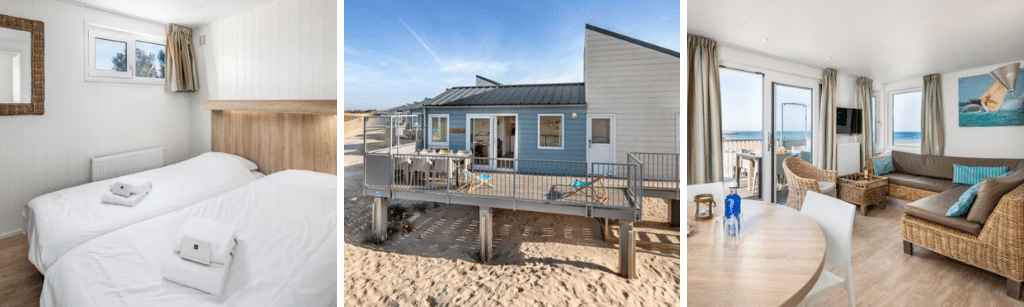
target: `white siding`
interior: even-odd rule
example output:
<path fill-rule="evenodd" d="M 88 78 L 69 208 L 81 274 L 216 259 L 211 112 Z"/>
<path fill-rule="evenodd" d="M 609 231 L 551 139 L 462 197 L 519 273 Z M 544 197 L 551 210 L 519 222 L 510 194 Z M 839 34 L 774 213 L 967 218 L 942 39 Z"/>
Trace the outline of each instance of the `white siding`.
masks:
<path fill-rule="evenodd" d="M 277 0 L 219 19 L 193 32 L 194 43 L 200 35 L 207 35 L 207 44 L 203 46 L 194 45 L 198 60 L 200 88 L 190 102 L 190 153 L 194 156 L 211 150 L 211 135 L 210 111 L 203 109 L 203 101 L 213 99 L 337 99 L 337 0 Z"/>
<path fill-rule="evenodd" d="M 588 29 L 585 40 L 585 77 L 588 114 L 616 114 L 616 162 L 625 162 L 627 152 L 679 153 L 679 138 L 677 121 L 680 117 L 680 58 L 676 57 Z"/>
<path fill-rule="evenodd" d="M 162 85 L 85 82 L 85 20 L 112 27 L 160 36 L 166 33 L 165 26 L 103 11 L 55 1 L 1 1 L 0 14 L 44 21 L 45 47 L 45 114 L 40 116 L 0 116 L 0 187 L 0 238 L 22 229 L 22 210 L 29 200 L 42 194 L 90 182 L 90 157 L 155 147 L 166 147 L 165 163 L 176 163 L 188 158 L 189 136 L 188 93 L 165 93 Z"/>

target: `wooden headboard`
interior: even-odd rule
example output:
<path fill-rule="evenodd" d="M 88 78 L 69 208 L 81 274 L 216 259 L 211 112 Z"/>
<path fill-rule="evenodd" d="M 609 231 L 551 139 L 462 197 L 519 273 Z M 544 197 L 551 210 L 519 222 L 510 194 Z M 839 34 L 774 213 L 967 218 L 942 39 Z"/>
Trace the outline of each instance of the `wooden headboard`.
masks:
<path fill-rule="evenodd" d="M 268 174 L 288 169 L 301 169 L 333 174 L 337 175 L 337 100 L 206 100 L 203 107 L 212 111 L 212 150 L 239 155 L 252 161 L 258 165 L 260 172 Z"/>

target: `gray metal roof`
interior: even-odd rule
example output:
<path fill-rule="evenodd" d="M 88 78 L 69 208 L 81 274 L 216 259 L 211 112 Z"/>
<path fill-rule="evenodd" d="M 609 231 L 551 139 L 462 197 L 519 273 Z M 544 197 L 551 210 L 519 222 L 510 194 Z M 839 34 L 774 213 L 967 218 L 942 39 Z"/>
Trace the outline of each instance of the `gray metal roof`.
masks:
<path fill-rule="evenodd" d="M 424 104 L 424 106 L 490 106 L 513 105 L 586 105 L 584 83 L 560 83 L 558 84 L 533 84 L 489 86 L 455 87 L 449 89 Z"/>
<path fill-rule="evenodd" d="M 425 103 L 430 101 L 432 99 L 426 98 L 422 101 L 418 102 L 414 102 L 385 110 L 385 111 L 389 112 L 408 111 L 409 111 L 421 108 Z"/>

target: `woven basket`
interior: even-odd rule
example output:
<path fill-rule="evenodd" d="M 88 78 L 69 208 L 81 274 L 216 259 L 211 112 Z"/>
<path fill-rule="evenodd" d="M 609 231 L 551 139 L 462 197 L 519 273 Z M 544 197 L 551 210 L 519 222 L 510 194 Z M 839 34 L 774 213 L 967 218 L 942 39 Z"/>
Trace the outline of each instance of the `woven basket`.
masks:
<path fill-rule="evenodd" d="M 880 203 L 885 201 L 888 191 L 888 178 L 882 176 L 870 175 L 867 177 L 860 173 L 854 173 L 838 177 L 837 186 L 839 198 L 848 202 L 863 206 Z"/>

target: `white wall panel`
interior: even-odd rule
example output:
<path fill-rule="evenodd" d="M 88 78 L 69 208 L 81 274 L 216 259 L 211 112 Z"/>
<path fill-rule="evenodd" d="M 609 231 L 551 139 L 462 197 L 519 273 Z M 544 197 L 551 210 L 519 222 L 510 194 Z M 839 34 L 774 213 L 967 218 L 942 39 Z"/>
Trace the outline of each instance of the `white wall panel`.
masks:
<path fill-rule="evenodd" d="M 22 209 L 28 201 L 39 195 L 88 182 L 90 157 L 154 147 L 166 147 L 166 163 L 176 163 L 189 157 L 189 104 L 191 93 L 165 93 L 162 85 L 84 82 L 85 51 L 84 23 L 88 21 L 122 29 L 162 36 L 166 33 L 165 26 L 110 13 L 55 1 L 6 0 L 0 7 L 0 14 L 15 16 L 43 21 L 45 38 L 45 114 L 41 116 L 0 116 L 0 209 L 0 238 L 22 229 Z"/>
<path fill-rule="evenodd" d="M 203 46 L 196 45 L 196 52 L 199 62 L 200 89 L 192 98 L 189 109 L 190 123 L 190 154 L 194 156 L 210 150 L 210 111 L 202 109 L 203 101 L 211 99 L 337 99 L 337 0 L 277 0 L 222 18 L 196 30 L 194 39 L 201 35 L 207 35 L 207 44 Z"/>

